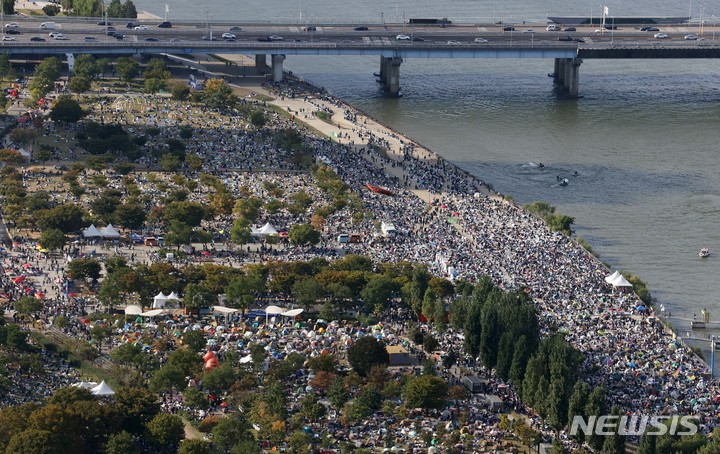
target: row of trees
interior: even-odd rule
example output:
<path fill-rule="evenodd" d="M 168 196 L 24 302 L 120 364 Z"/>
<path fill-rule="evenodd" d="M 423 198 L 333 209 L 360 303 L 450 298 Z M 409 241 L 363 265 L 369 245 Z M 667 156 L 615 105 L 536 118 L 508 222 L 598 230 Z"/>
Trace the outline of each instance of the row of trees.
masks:
<path fill-rule="evenodd" d="M 61 4 L 66 14 L 82 17 L 101 17 L 103 9 L 100 0 L 62 0 Z M 109 18 L 137 18 L 137 10 L 132 0 L 126 0 L 121 4 L 119 0 L 112 0 L 107 6 L 106 13 Z"/>

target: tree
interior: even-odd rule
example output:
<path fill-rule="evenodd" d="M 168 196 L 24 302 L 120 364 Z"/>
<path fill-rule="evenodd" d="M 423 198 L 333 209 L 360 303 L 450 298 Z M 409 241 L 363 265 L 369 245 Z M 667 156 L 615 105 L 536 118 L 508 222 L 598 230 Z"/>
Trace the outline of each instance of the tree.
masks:
<path fill-rule="evenodd" d="M 130 82 L 139 75 L 139 63 L 133 59 L 128 57 L 119 57 L 116 61 L 115 66 L 115 70 L 120 76 L 123 80 L 129 83 Z"/>
<path fill-rule="evenodd" d="M 625 454 L 625 449 L 626 437 L 620 434 L 618 430 L 610 430 L 611 434 L 606 436 L 603 445 L 603 452 L 606 454 Z M 611 415 L 615 417 L 615 421 L 619 421 L 620 415 L 623 414 L 617 406 L 613 406 L 611 413 Z"/>
<path fill-rule="evenodd" d="M 89 78 L 79 76 L 75 76 L 69 81 L 68 87 L 71 91 L 77 95 L 87 92 L 91 87 L 91 82 Z M 73 122 L 78 120 L 68 120 L 69 122 Z M 64 121 L 62 120 L 55 120 L 58 121 Z"/>
<path fill-rule="evenodd" d="M 122 14 L 122 6 L 119 0 L 112 0 L 109 4 L 106 9 L 107 17 L 112 18 L 118 18 L 125 17 Z"/>
<path fill-rule="evenodd" d="M 91 279 L 95 280 L 99 278 L 101 274 L 101 264 L 95 259 L 77 259 L 67 264 L 68 271 L 73 279 L 78 279 L 82 280 Z"/>
<path fill-rule="evenodd" d="M 570 454 L 570 452 L 565 448 L 563 443 L 562 442 L 562 441 L 555 439 L 557 440 L 553 440 L 552 445 L 552 449 L 550 450 L 550 454 Z"/>
<path fill-rule="evenodd" d="M 572 427 L 574 419 L 577 416 L 585 417 L 585 408 L 587 405 L 590 393 L 589 386 L 586 382 L 577 381 L 575 385 L 574 390 L 569 402 L 568 417 L 567 427 Z M 584 442 L 584 431 L 578 430 L 576 434 L 571 434 L 570 438 L 581 444 Z"/>
<path fill-rule="evenodd" d="M 224 364 L 206 372 L 203 376 L 203 386 L 212 392 L 219 393 L 228 389 L 235 381 L 235 375 L 232 365 Z"/>
<path fill-rule="evenodd" d="M 43 302 L 31 296 L 23 296 L 12 304 L 15 310 L 15 311 L 21 314 L 32 314 L 38 312 L 43 309 L 44 305 Z"/>
<path fill-rule="evenodd" d="M 207 409 L 209 405 L 209 400 L 208 395 L 202 392 L 196 387 L 187 387 L 183 392 L 183 399 L 187 405 L 194 409 Z"/>
<path fill-rule="evenodd" d="M 196 439 L 187 439 L 183 440 L 180 444 L 180 448 L 177 454 L 210 454 L 210 447 L 208 443 L 201 439 L 194 438 Z M 229 419 L 228 417 L 223 419 Z"/>
<path fill-rule="evenodd" d="M 104 341 L 110 338 L 112 334 L 112 327 L 103 325 L 96 324 L 90 331 L 91 338 L 98 344 L 100 350 Z"/>
<path fill-rule="evenodd" d="M 65 246 L 66 242 L 66 238 L 62 231 L 55 229 L 50 229 L 43 231 L 41 236 L 40 241 L 41 246 L 45 249 L 52 250 L 61 249 Z"/>
<path fill-rule="evenodd" d="M 607 415 L 606 411 L 605 390 L 603 386 L 594 388 L 588 399 L 584 412 L 586 416 L 596 416 Z M 599 452 L 603 448 L 604 440 L 604 436 L 598 434 L 593 430 L 591 434 L 585 435 L 585 441 L 595 452 Z"/>
<path fill-rule="evenodd" d="M 524 424 L 518 424 L 515 429 L 516 434 L 522 443 L 523 443 L 529 447 L 535 447 L 535 450 L 539 452 L 538 449 L 543 440 L 542 434 L 528 426 Z"/>
<path fill-rule="evenodd" d="M 330 354 L 323 354 L 310 358 L 307 363 L 307 367 L 314 371 L 316 375 L 321 372 L 335 373 L 337 367 L 339 363 L 337 359 L 334 355 Z"/>
<path fill-rule="evenodd" d="M 239 216 L 252 222 L 256 220 L 259 214 L 259 211 L 263 204 L 262 200 L 254 197 L 248 198 L 242 198 L 237 201 L 234 206 L 233 211 L 239 214 Z"/>
<path fill-rule="evenodd" d="M 238 245 L 242 245 L 248 243 L 251 239 L 251 222 L 246 219 L 239 217 L 234 221 L 233 226 L 231 230 L 231 240 Z"/>
<path fill-rule="evenodd" d="M 150 393 L 147 389 L 141 388 L 130 388 L 122 387 L 115 390 L 116 394 L 114 396 L 115 405 L 124 420 L 123 424 L 123 429 L 133 434 L 138 435 L 142 434 L 144 425 L 158 414 L 160 410 L 160 405 L 157 401 L 157 395 Z"/>
<path fill-rule="evenodd" d="M 173 388 L 174 388 L 181 392 L 186 386 L 185 375 L 180 368 L 171 364 L 167 364 L 158 370 L 154 371 L 149 383 L 149 390 L 152 392 L 159 393 L 169 391 L 171 398 Z"/>
<path fill-rule="evenodd" d="M 180 158 L 170 153 L 165 153 L 160 159 L 159 163 L 162 168 L 166 171 L 170 172 L 174 172 L 180 165 Z"/>
<path fill-rule="evenodd" d="M 250 307 L 255 300 L 254 292 L 260 290 L 260 283 L 258 279 L 252 276 L 239 276 L 232 279 L 224 289 L 226 297 L 226 303 L 227 307 L 246 309 Z"/>
<path fill-rule="evenodd" d="M 238 418 L 232 417 L 228 418 L 222 418 L 212 430 L 213 440 L 215 444 L 225 451 L 242 442 L 247 441 L 254 441 L 254 437 L 250 431 L 250 427 L 245 422 Z"/>
<path fill-rule="evenodd" d="M 356 372 L 363 376 L 371 369 L 373 365 L 380 364 L 389 364 L 389 356 L 384 343 L 370 336 L 366 336 L 359 339 L 347 350 L 347 357 L 350 364 Z"/>
<path fill-rule="evenodd" d="M 364 300 L 367 307 L 372 309 L 376 314 L 380 314 L 385 311 L 390 304 L 394 289 L 394 283 L 389 279 L 383 276 L 379 276 L 369 281 L 360 294 Z"/>
<path fill-rule="evenodd" d="M 196 154 L 189 154 L 188 156 L 187 154 L 185 161 L 192 169 L 196 171 L 200 171 L 201 170 L 204 163 L 204 159 L 200 156 Z M 196 183 L 197 185 L 197 182 L 193 182 Z"/>
<path fill-rule="evenodd" d="M 6 452 L 11 453 L 36 454 L 59 454 L 64 452 L 61 446 L 58 446 L 56 435 L 49 431 L 33 429 L 28 429 L 13 436 L 8 444 Z"/>
<path fill-rule="evenodd" d="M 158 92 L 161 90 L 165 89 L 165 81 L 161 79 L 151 78 L 145 80 L 143 92 L 149 94 L 153 94 Z"/>
<path fill-rule="evenodd" d="M 73 13 L 77 16 L 82 17 L 95 17 L 100 16 L 100 12 L 101 12 L 99 0 L 74 0 L 72 4 Z"/>
<path fill-rule="evenodd" d="M 557 214 L 546 215 L 545 220 L 552 231 L 559 231 L 563 233 L 568 236 L 570 236 L 575 232 L 572 229 L 572 225 L 575 221 L 576 218 L 565 215 Z"/>
<path fill-rule="evenodd" d="M 215 301 L 214 295 L 210 292 L 204 284 L 200 284 L 188 283 L 184 290 L 185 294 L 184 301 L 186 308 L 191 309 L 205 309 L 211 307 Z"/>
<path fill-rule="evenodd" d="M 181 418 L 175 415 L 161 413 L 156 416 L 148 423 L 147 428 L 150 442 L 162 451 L 167 452 L 173 452 L 172 447 L 179 445 L 180 441 L 184 439 L 185 435 L 184 429 L 184 425 Z"/>
<path fill-rule="evenodd" d="M 544 218 L 546 216 L 554 213 L 556 208 L 548 203 L 540 201 L 536 201 L 531 204 L 526 204 L 522 206 L 523 210 L 530 212 Z"/>
<path fill-rule="evenodd" d="M 118 206 L 114 214 L 114 218 L 117 224 L 121 225 L 121 226 L 132 230 L 141 228 L 146 219 L 146 212 L 144 206 L 138 203 L 128 203 Z"/>
<path fill-rule="evenodd" d="M 238 101 L 237 96 L 233 94 L 232 90 L 224 80 L 220 79 L 210 79 L 205 84 L 203 96 L 203 100 L 208 107 L 222 109 L 233 107 Z"/>
<path fill-rule="evenodd" d="M 131 0 L 126 0 L 123 5 L 122 7 L 121 16 L 124 18 L 137 18 L 137 13 L 136 8 L 134 4 Z"/>
<path fill-rule="evenodd" d="M 179 202 L 173 202 L 167 205 L 164 214 L 164 221 L 169 222 L 176 220 L 183 222 L 191 227 L 198 227 L 203 219 L 207 214 L 207 210 L 199 203 L 184 201 Z"/>
<path fill-rule="evenodd" d="M 320 242 L 320 231 L 318 233 L 312 225 L 308 223 L 309 224 L 296 224 L 291 227 L 289 234 L 289 238 L 292 244 L 298 245 L 317 244 Z"/>
<path fill-rule="evenodd" d="M 318 299 L 324 295 L 324 290 L 322 285 L 313 278 L 309 278 L 305 279 L 302 279 L 295 282 L 292 289 L 293 296 L 309 311 L 316 303 Z"/>
<path fill-rule="evenodd" d="M 330 387 L 327 392 L 329 401 L 334 408 L 338 409 L 342 408 L 348 399 L 348 393 L 343 378 L 338 376 L 333 381 Z"/>
<path fill-rule="evenodd" d="M 189 98 L 190 90 L 186 83 L 181 82 L 177 82 L 172 85 L 170 90 L 172 97 L 172 99 L 180 101 L 185 101 Z"/>
<path fill-rule="evenodd" d="M 136 454 L 138 450 L 133 441 L 131 434 L 123 430 L 119 432 L 110 434 L 106 447 L 106 454 Z"/>
<path fill-rule="evenodd" d="M 99 74 L 100 70 L 97 64 L 95 57 L 89 54 L 81 54 L 76 57 L 74 62 L 73 73 L 77 76 L 81 77 L 89 81 L 95 80 Z"/>
<path fill-rule="evenodd" d="M 37 223 L 42 230 L 57 229 L 64 233 L 68 233 L 79 230 L 87 224 L 83 219 L 84 213 L 80 208 L 73 204 L 66 204 L 57 206 L 50 210 L 46 210 L 36 213 L 38 218 Z"/>
<path fill-rule="evenodd" d="M 12 65 L 10 61 L 8 51 L 4 51 L 0 56 L 0 80 L 4 80 L 4 77 L 10 73 L 12 69 Z M 8 14 L 7 11 L 6 9 L 6 14 Z"/>
<path fill-rule="evenodd" d="M 204 335 L 198 330 L 191 330 L 184 333 L 183 338 L 183 342 L 188 348 L 190 350 L 194 352 L 198 352 L 204 348 L 206 344 L 206 339 Z"/>
<path fill-rule="evenodd" d="M 257 128 L 261 128 L 267 123 L 267 119 L 263 111 L 257 109 L 252 111 L 250 118 L 251 123 Z"/>
<path fill-rule="evenodd" d="M 143 74 L 146 79 L 153 79 L 164 80 L 168 79 L 172 77 L 171 73 L 168 70 L 165 60 L 158 58 L 153 58 L 148 61 L 145 73 Z"/>
<path fill-rule="evenodd" d="M 45 162 L 51 157 L 52 149 L 48 146 L 42 145 L 34 152 L 33 156 L 36 160 L 41 162 L 44 168 Z"/>
<path fill-rule="evenodd" d="M 413 408 L 422 408 L 427 409 L 434 408 L 438 409 L 444 407 L 444 398 L 447 393 L 447 385 L 443 379 L 429 375 L 424 375 L 411 381 L 405 386 L 404 396 L 407 406 Z"/>
<path fill-rule="evenodd" d="M 302 431 L 295 431 L 290 437 L 288 443 L 290 448 L 289 453 L 292 454 L 310 454 L 310 445 L 312 441 L 309 435 Z"/>
<path fill-rule="evenodd" d="M 54 4 L 50 4 L 43 6 L 42 10 L 45 15 L 50 16 L 55 16 L 60 13 L 61 9 L 60 7 Z"/>

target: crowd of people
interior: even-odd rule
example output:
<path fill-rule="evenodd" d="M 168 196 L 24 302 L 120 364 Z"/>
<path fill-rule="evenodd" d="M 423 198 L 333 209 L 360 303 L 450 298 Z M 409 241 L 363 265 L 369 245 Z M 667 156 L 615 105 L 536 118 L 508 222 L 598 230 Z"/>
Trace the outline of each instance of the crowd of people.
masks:
<path fill-rule="evenodd" d="M 360 205 L 347 206 L 327 218 L 320 244 L 314 246 L 264 245 L 239 251 L 219 242 L 210 250 L 217 262 L 234 266 L 271 259 L 306 260 L 320 256 L 332 261 L 348 252 L 368 256 L 378 263 L 408 261 L 427 264 L 432 274 L 475 281 L 482 276 L 491 276 L 496 286 L 508 291 L 527 287 L 537 307 L 544 333 L 550 333 L 550 326 L 566 334 L 567 341 L 586 355 L 584 379 L 606 386 L 611 400 L 628 411 L 650 413 L 712 414 L 716 409 L 718 390 L 707 378 L 708 366 L 685 346 L 677 342 L 634 293 L 610 286 L 604 279 L 610 272 L 594 257 L 563 234 L 550 231 L 545 223 L 512 204 L 497 197 L 482 183 L 391 131 L 370 129 L 364 116 L 319 90 L 307 91 L 297 82 L 291 87 L 276 87 L 279 95 L 305 100 L 308 109 L 298 113 L 309 118 L 315 111 L 332 112 L 354 125 L 341 131 L 344 144 L 303 129 L 303 145 L 312 151 L 318 164 L 330 166 L 359 198 Z M 205 158 L 204 169 L 198 173 L 186 168 L 181 171 L 189 181 L 198 179 L 200 173 L 210 173 L 219 178 L 236 197 L 251 195 L 266 201 L 272 197 L 264 183 L 269 182 L 283 190 L 285 201 L 302 190 L 312 198 L 312 206 L 303 213 L 293 214 L 284 208 L 275 214 L 261 213 L 255 227 L 268 223 L 281 231 L 288 231 L 294 224 L 310 222 L 314 209 L 333 203 L 332 197 L 316 185 L 311 174 L 299 171 L 298 165 L 273 139 L 273 130 L 298 127 L 296 123 L 278 114 L 265 110 L 269 123 L 260 129 L 251 127 L 242 115 L 223 115 L 159 96 L 97 107 L 89 120 L 125 124 L 133 136 L 143 135 L 146 127 L 160 127 L 164 133 L 146 143 L 147 150 L 160 146 L 163 139 L 177 138 L 180 126 L 192 126 L 195 135 L 186 141 L 187 151 Z M 43 294 L 46 306 L 36 317 L 47 323 L 60 314 L 75 319 L 67 333 L 87 337 L 87 327 L 77 320 L 86 314 L 87 307 L 65 293 L 61 281 L 66 278 L 62 261 L 38 251 L 29 239 L 4 252 L 2 283 L 6 299 L 13 301 L 24 293 Z M 329 344 L 318 342 L 316 332 L 305 327 L 268 327 L 239 317 L 227 324 L 230 335 L 218 337 L 220 349 L 235 349 L 246 356 L 248 346 L 232 337 L 232 329 L 249 324 L 255 339 L 270 346 L 270 355 L 296 350 L 322 351 L 329 347 L 340 353 L 361 329 L 331 325 L 322 335 L 333 338 Z M 77 197 L 68 193 L 63 182 L 25 173 L 26 184 L 48 191 L 54 203 L 77 203 L 87 209 L 100 188 Z M 489 373 L 465 353 L 460 334 L 452 330 L 436 334 L 444 351 L 457 355 L 459 363 L 480 375 Z M 387 313 L 380 335 L 390 344 L 408 344 L 403 336 L 411 319 L 407 313 Z M 157 206 L 165 193 L 141 171 L 132 176 L 143 194 L 151 196 L 146 209 Z M 203 229 L 218 236 L 232 228 L 232 216 L 219 216 L 202 224 Z M 214 189 L 201 184 L 187 196 L 190 201 L 210 204 Z M 149 260 L 155 248 L 118 246 L 132 260 Z M 109 187 L 129 195 L 121 176 L 104 169 Z M 506 402 L 517 409 L 517 398 L 496 379 L 490 392 L 505 395 Z M 339 233 L 357 233 L 363 238 L 359 243 L 337 244 Z M 183 188 L 168 173 L 155 173 L 170 190 Z M 382 221 L 394 224 L 395 235 L 384 235 L 376 225 Z M 392 196 L 378 194 L 368 189 L 367 184 L 385 188 Z M 140 161 L 152 168 L 158 161 L 148 153 Z M 79 176 L 80 183 L 91 187 L 90 174 Z M 457 380 L 456 371 L 442 371 L 449 381 Z M 360 223 L 353 219 L 358 212 L 370 213 Z M 476 429 L 492 420 L 480 415 Z M 250 173 L 226 169 L 254 169 Z"/>

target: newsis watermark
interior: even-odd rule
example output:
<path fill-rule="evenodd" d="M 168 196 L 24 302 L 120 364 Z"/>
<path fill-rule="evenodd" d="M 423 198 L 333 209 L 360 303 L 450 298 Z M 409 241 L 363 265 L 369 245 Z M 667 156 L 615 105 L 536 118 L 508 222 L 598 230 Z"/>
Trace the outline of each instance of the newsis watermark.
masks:
<path fill-rule="evenodd" d="M 630 436 L 640 436 L 644 434 L 649 424 L 651 428 L 646 435 L 662 436 L 666 434 L 684 436 L 698 433 L 697 418 L 690 416 L 665 416 L 633 415 L 629 417 L 625 415 L 621 416 L 612 415 L 600 416 L 591 416 L 586 420 L 583 416 L 575 415 L 569 432 L 569 436 L 576 436 L 581 430 L 586 436 L 594 434 L 604 436 L 616 434 Z"/>

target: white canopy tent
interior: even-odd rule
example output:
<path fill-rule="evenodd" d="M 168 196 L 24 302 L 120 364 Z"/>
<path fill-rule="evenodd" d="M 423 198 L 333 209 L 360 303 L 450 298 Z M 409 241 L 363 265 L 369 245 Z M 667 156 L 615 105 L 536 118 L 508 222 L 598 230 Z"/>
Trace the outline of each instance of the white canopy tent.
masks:
<path fill-rule="evenodd" d="M 109 238 L 117 238 L 121 236 L 119 232 L 110 224 L 99 233 L 104 237 Z"/>
<path fill-rule="evenodd" d="M 261 230 L 256 228 L 257 227 L 251 226 L 251 235 L 261 235 Z"/>
<path fill-rule="evenodd" d="M 617 271 L 616 271 L 610 275 L 605 277 L 605 282 L 611 284 L 612 284 L 615 279 L 620 276 L 621 276 L 619 272 Z"/>
<path fill-rule="evenodd" d="M 91 224 L 91 226 L 87 229 L 83 231 L 84 238 L 85 237 L 101 237 L 102 235 L 100 231 L 93 225 L 95 224 Z"/>
<path fill-rule="evenodd" d="M 99 385 L 91 389 L 92 394 L 97 395 L 113 395 L 116 393 L 104 382 L 106 381 L 102 381 Z"/>
<path fill-rule="evenodd" d="M 130 305 L 125 308 L 125 314 L 128 315 L 139 315 L 143 312 L 141 307 L 140 307 L 136 305 Z"/>
<path fill-rule="evenodd" d="M 277 235 L 278 233 L 276 229 L 269 223 L 267 223 L 260 229 L 259 234 L 262 235 Z"/>
<path fill-rule="evenodd" d="M 163 307 L 168 308 L 175 308 L 179 307 L 179 302 L 180 298 L 179 297 L 175 292 L 171 292 L 171 294 L 166 297 L 167 299 L 164 304 Z"/>
<path fill-rule="evenodd" d="M 155 309 L 163 308 L 166 302 L 169 298 L 169 297 L 160 292 L 159 294 L 154 297 L 153 306 L 151 306 Z"/>
<path fill-rule="evenodd" d="M 286 310 L 277 306 L 271 305 L 272 306 L 268 306 L 265 310 L 266 314 L 266 323 L 267 325 L 269 315 L 274 315 L 281 314 Z M 268 225 L 270 224 L 266 224 L 266 226 Z"/>
<path fill-rule="evenodd" d="M 620 275 L 610 283 L 616 287 L 633 287 L 633 286 L 624 276 Z"/>

